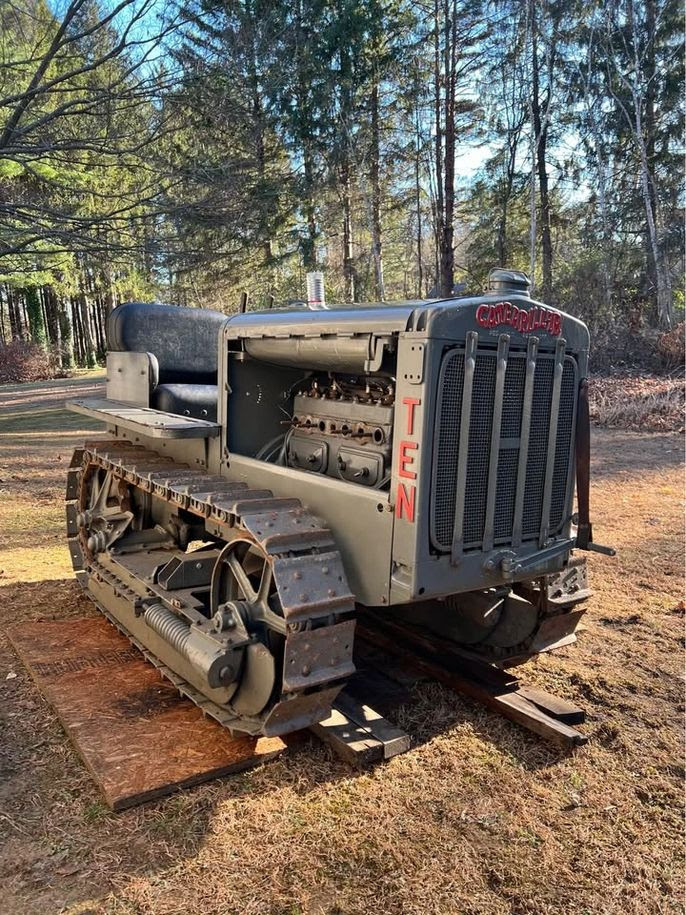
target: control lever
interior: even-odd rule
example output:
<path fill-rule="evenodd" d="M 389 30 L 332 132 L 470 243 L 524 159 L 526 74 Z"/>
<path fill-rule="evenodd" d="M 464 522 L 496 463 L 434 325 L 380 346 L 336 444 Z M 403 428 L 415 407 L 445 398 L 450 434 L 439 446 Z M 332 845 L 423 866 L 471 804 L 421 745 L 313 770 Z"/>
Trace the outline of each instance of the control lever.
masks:
<path fill-rule="evenodd" d="M 576 473 L 578 510 L 577 523 L 577 531 L 575 547 L 582 550 L 595 552 L 610 556 L 615 556 L 616 552 L 613 548 L 593 543 L 592 525 L 590 521 L 590 415 L 588 395 L 588 379 L 584 378 L 580 383 L 577 409 L 576 430 Z"/>
<path fill-rule="evenodd" d="M 593 541 L 589 541 L 586 546 L 581 546 L 577 539 L 575 546 L 576 548 L 598 553 L 612 557 L 616 555 L 616 551 L 614 548 L 594 543 Z"/>

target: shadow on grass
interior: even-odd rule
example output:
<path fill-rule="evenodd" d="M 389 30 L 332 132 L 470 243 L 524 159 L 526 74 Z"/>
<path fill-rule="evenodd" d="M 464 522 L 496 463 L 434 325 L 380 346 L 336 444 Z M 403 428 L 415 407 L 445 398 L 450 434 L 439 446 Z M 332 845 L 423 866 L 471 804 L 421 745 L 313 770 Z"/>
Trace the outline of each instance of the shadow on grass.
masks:
<path fill-rule="evenodd" d="M 417 770 L 417 758 L 403 757 L 360 770 L 353 769 L 307 732 L 287 736 L 288 751 L 281 757 L 257 768 L 212 781 L 116 814 L 110 812 L 50 708 L 23 670 L 3 634 L 0 640 L 0 662 L 21 675 L 0 685 L 0 714 L 11 725 L 12 735 L 2 759 L 4 778 L 0 786 L 0 802 L 9 822 L 7 850 L 0 857 L 13 872 L 30 880 L 20 892 L 14 911 L 20 911 L 27 898 L 45 911 L 57 911 L 51 893 L 59 893 L 61 904 L 101 898 L 116 886 L 115 874 L 150 877 L 197 855 L 213 829 L 218 808 L 235 802 L 250 815 L 269 809 L 284 789 L 302 798 L 319 797 L 319 789 L 343 784 L 342 804 L 350 794 L 345 786 L 362 778 L 401 778 Z M 412 736 L 412 751 L 435 750 L 426 765 L 440 766 L 440 754 L 450 752 L 450 744 L 440 738 L 463 739 L 474 765 L 463 772 L 465 786 L 494 781 L 504 760 L 513 759 L 530 771 L 552 766 L 566 754 L 435 683 L 423 682 L 411 689 L 409 698 L 392 716 Z M 0 619 L 3 624 L 24 620 L 93 616 L 97 611 L 72 579 L 58 579 L 0 587 Z M 59 871 L 54 871 L 54 849 L 43 841 L 53 828 L 60 831 Z M 34 857 L 28 866 L 12 856 L 25 842 L 30 844 Z M 42 856 L 37 868 L 34 856 Z"/>
<path fill-rule="evenodd" d="M 21 411 L 6 413 L 0 417 L 0 434 L 35 433 L 43 433 L 47 436 L 51 433 L 87 431 L 100 431 L 104 429 L 104 424 L 61 408 L 35 408 Z"/>

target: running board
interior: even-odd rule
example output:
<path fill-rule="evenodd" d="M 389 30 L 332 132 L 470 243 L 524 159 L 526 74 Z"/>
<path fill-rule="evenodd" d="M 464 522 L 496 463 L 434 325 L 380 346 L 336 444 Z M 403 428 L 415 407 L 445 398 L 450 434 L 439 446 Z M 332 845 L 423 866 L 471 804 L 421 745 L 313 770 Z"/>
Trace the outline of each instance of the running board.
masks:
<path fill-rule="evenodd" d="M 66 402 L 66 407 L 72 411 L 106 423 L 110 427 L 155 439 L 199 439 L 216 438 L 220 432 L 220 425 L 212 422 L 102 398 L 91 398 Z"/>

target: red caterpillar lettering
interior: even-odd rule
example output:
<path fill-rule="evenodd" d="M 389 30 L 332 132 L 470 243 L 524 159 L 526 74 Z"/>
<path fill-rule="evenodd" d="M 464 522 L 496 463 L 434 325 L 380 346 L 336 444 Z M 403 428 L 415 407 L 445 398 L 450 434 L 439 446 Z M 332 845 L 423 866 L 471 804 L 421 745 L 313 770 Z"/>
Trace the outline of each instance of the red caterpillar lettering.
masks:
<path fill-rule="evenodd" d="M 500 302 L 493 305 L 483 304 L 477 307 L 475 318 L 478 324 L 486 328 L 493 328 L 503 325 L 511 326 L 520 333 L 527 333 L 537 330 L 545 332 L 553 336 L 559 336 L 562 329 L 562 315 L 557 311 L 541 306 L 535 306 L 527 310 L 518 307 L 509 302 Z"/>

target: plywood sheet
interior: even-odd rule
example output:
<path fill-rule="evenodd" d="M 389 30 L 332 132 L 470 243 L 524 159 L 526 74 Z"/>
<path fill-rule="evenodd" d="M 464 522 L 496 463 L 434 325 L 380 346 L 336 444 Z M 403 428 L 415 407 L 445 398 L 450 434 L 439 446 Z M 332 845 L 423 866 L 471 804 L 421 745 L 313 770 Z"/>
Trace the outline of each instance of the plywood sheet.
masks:
<path fill-rule="evenodd" d="M 102 617 L 19 623 L 8 627 L 9 638 L 46 699 L 50 702 L 112 810 L 119 810 L 219 776 L 244 770 L 279 754 L 286 746 L 279 738 L 234 737 L 180 695 L 133 646 Z"/>

